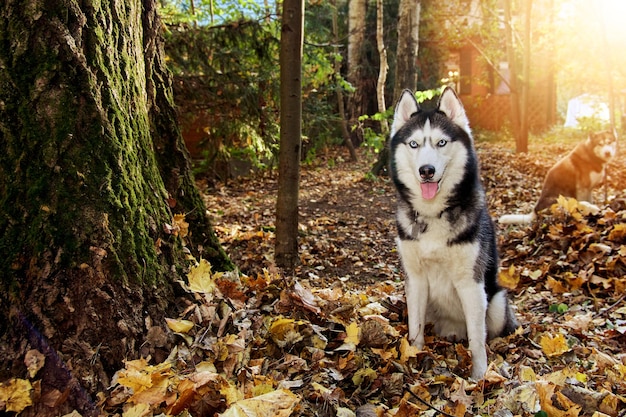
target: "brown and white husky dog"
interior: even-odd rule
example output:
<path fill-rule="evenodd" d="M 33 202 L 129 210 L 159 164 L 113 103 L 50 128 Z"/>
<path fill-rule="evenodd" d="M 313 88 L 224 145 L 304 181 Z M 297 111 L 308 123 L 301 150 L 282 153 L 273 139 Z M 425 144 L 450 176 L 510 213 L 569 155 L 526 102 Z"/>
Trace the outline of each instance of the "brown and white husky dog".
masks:
<path fill-rule="evenodd" d="M 540 197 L 534 208 L 532 213 L 524 214 L 502 215 L 499 219 L 499 223 L 506 224 L 530 223 L 536 216 L 538 212 L 554 204 L 559 196 L 576 198 L 579 202 L 583 202 L 589 206 L 593 205 L 592 190 L 603 182 L 606 165 L 615 155 L 617 151 L 617 136 L 615 132 L 607 130 L 589 134 L 587 139 L 581 142 L 567 155 L 556 163 L 548 172 L 545 179 Z"/>

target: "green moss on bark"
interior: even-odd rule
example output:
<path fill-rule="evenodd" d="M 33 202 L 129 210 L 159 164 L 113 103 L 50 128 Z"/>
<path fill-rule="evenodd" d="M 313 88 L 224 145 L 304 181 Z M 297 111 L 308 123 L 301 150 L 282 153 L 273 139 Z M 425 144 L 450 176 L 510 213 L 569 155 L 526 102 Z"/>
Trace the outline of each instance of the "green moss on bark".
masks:
<path fill-rule="evenodd" d="M 183 259 L 171 250 L 169 259 L 159 256 L 155 245 L 158 239 L 175 247 L 175 239 L 163 234 L 163 224 L 172 220 L 167 204 L 167 194 L 152 147 L 151 122 L 146 92 L 146 72 L 143 52 L 142 3 L 128 2 L 100 3 L 103 9 L 79 10 L 48 10 L 44 2 L 33 2 L 30 9 L 18 10 L 20 5 L 12 2 L 9 17 L 0 21 L 0 88 L 0 132 L 1 136 L 0 175 L 3 213 L 0 219 L 0 247 L 5 255 L 0 261 L 2 271 L 12 271 L 15 276 L 34 273 L 40 276 L 47 269 L 79 268 L 93 263 L 94 252 L 105 253 L 105 267 L 120 280 L 153 283 L 165 278 L 172 264 Z M 52 250 L 53 266 L 42 254 Z M 17 49 L 15 43 L 21 32 L 25 35 Z"/>
<path fill-rule="evenodd" d="M 158 44 L 159 25 L 153 0 L 65 2 L 6 0 L 0 13 L 0 254 L 0 349 L 8 366 L 0 370 L 0 380 L 24 374 L 23 357 L 26 349 L 45 345 L 48 364 L 60 358 L 72 363 L 72 375 L 81 381 L 42 380 L 42 392 L 83 386 L 91 392 L 108 387 L 108 377 L 121 366 L 121 360 L 139 354 L 136 342 L 146 340 L 147 325 L 164 326 L 164 316 L 175 314 L 176 303 L 171 302 L 177 287 L 173 274 L 186 264 L 180 239 L 165 232 L 165 223 L 172 223 L 171 199 L 180 202 L 172 210 L 189 214 L 194 253 L 211 260 L 216 270 L 233 268 L 211 230 L 203 204 L 193 182 L 171 102 L 167 100 L 171 88 Z M 94 414 L 90 410 L 74 405 L 84 415 Z"/>

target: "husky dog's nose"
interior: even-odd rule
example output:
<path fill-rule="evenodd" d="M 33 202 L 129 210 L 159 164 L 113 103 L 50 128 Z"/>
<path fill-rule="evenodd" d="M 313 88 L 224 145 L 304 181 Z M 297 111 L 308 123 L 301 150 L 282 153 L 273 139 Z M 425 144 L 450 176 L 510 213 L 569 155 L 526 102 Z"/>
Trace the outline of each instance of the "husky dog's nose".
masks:
<path fill-rule="evenodd" d="M 420 177 L 424 180 L 427 180 L 432 179 L 435 173 L 435 168 L 433 165 L 427 164 L 429 165 L 424 165 L 419 168 Z"/>

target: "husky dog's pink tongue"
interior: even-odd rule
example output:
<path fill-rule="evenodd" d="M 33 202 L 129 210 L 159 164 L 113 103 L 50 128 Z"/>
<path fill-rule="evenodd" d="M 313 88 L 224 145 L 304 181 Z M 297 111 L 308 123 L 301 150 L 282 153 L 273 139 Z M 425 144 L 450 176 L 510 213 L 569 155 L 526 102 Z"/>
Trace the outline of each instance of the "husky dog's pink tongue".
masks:
<path fill-rule="evenodd" d="M 438 190 L 438 183 L 434 182 L 426 182 L 420 184 L 423 198 L 428 200 L 434 198 Z"/>

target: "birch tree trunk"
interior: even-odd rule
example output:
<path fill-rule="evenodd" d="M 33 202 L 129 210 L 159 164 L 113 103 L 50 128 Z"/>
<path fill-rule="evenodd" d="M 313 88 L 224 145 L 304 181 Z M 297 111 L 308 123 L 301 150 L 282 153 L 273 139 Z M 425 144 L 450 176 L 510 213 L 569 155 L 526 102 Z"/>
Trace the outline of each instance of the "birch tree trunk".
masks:
<path fill-rule="evenodd" d="M 302 116 L 301 95 L 301 83 L 304 17 L 304 0 L 284 0 L 283 5 L 283 10 L 280 53 L 280 93 L 281 105 L 278 194 L 277 198 L 275 260 L 278 266 L 290 270 L 294 268 L 299 261 L 297 236 L 298 232 L 298 201 L 300 174 L 301 134 L 301 120 Z"/>
<path fill-rule="evenodd" d="M 377 98 L 378 112 L 382 114 L 386 112 L 385 93 L 385 86 L 389 67 L 388 65 L 386 48 L 384 42 L 383 20 L 384 17 L 383 0 L 377 0 L 377 22 L 376 31 L 377 47 L 379 55 L 380 64 L 379 69 L 379 74 L 377 82 Z M 383 118 L 381 120 L 381 135 L 385 136 L 388 134 L 389 130 L 387 119 Z"/>
<path fill-rule="evenodd" d="M 379 74 L 377 82 L 377 98 L 378 112 L 382 114 L 386 111 L 385 94 L 385 87 L 388 70 L 388 65 L 386 48 L 384 44 L 383 33 L 383 0 L 377 0 L 377 22 L 376 31 L 377 47 L 379 54 L 380 65 L 379 70 Z M 389 126 L 386 118 L 381 118 L 380 122 L 381 126 L 381 130 L 380 134 L 385 138 L 385 145 L 381 151 L 376 161 L 369 172 L 377 176 L 381 174 L 389 164 L 389 155 L 388 142 Z"/>
<path fill-rule="evenodd" d="M 174 301 L 186 254 L 180 237 L 172 233 L 173 213 L 186 213 L 192 235 L 187 236 L 187 249 L 211 261 L 216 270 L 233 268 L 217 242 L 190 170 L 187 153 L 177 128 L 170 81 L 162 51 L 155 0 L 102 0 L 82 7 L 76 2 L 57 4 L 44 0 L 22 1 L 6 0 L 0 13 L 0 215 L 0 354 L 0 379 L 25 374 L 23 359 L 26 350 L 37 349 L 47 357 L 42 372 L 41 395 L 45 395 L 55 389 L 68 394 L 67 401 L 45 411 L 29 408 L 23 413 L 62 415 L 76 408 L 83 416 L 96 413 L 92 394 L 109 386 L 111 374 L 122 366 L 122 360 L 143 356 L 162 357 L 170 350 L 163 317 L 174 313 Z M 164 337 L 146 341 L 146 333 L 160 334 Z"/>

